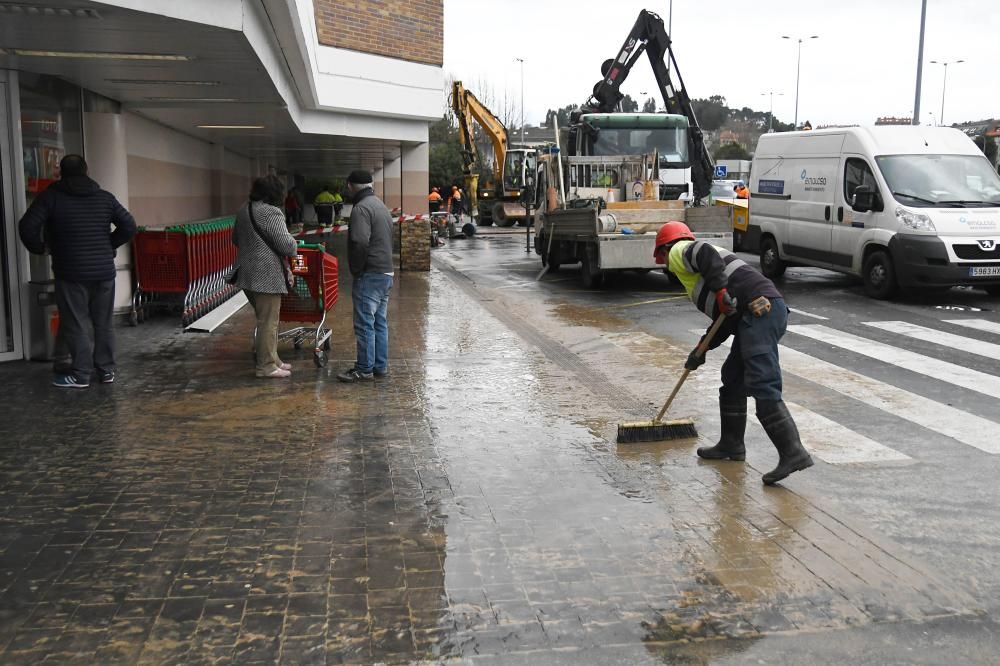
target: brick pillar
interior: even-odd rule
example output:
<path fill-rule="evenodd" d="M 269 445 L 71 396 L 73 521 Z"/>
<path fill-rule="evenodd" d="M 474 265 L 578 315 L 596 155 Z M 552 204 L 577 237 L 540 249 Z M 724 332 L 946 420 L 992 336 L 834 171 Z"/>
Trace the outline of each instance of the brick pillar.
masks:
<path fill-rule="evenodd" d="M 401 158 L 401 173 L 402 177 L 401 194 L 402 207 L 405 212 L 410 214 L 427 213 L 427 195 L 429 191 L 429 175 L 428 171 L 429 155 L 429 144 L 425 142 L 417 144 L 403 146 Z"/>
<path fill-rule="evenodd" d="M 425 216 L 421 219 L 400 221 L 401 242 L 400 259 L 400 270 L 417 271 L 429 271 L 431 250 L 430 239 L 430 220 Z"/>

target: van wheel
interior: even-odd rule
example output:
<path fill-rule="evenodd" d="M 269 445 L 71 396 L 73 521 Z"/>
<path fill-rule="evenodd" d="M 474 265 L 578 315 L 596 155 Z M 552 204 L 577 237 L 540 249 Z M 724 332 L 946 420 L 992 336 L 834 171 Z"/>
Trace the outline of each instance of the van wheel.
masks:
<path fill-rule="evenodd" d="M 895 273 L 891 258 L 885 251 L 879 250 L 871 253 L 864 262 L 863 272 L 864 288 L 865 294 L 873 299 L 884 300 L 891 298 L 897 292 L 897 285 Z"/>
<path fill-rule="evenodd" d="M 787 267 L 785 263 L 780 257 L 777 244 L 773 237 L 769 236 L 761 240 L 760 255 L 760 262 L 762 273 L 767 277 L 771 279 L 775 279 L 779 278 L 784 274 Z"/>

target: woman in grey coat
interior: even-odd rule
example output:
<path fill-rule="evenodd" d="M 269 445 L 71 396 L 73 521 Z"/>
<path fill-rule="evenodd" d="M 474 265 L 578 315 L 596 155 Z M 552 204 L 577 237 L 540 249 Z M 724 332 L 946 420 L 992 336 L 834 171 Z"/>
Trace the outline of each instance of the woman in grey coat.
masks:
<path fill-rule="evenodd" d="M 277 333 L 282 295 L 287 293 L 291 274 L 287 258 L 296 255 L 297 241 L 288 233 L 282 208 L 283 189 L 279 181 L 272 177 L 254 179 L 248 202 L 237 213 L 232 242 L 238 247 L 232 283 L 244 291 L 256 314 L 257 329 L 256 344 L 256 376 L 260 378 L 281 378 L 290 376 L 291 366 L 281 361 L 277 353 Z"/>

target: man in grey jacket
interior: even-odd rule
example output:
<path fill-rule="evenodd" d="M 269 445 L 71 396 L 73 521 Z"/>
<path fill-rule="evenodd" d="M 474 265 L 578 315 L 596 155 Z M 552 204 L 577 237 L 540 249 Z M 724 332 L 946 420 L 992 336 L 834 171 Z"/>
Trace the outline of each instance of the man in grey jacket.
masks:
<path fill-rule="evenodd" d="M 374 376 L 385 376 L 388 372 L 388 338 L 387 309 L 394 273 L 392 254 L 392 221 L 389 209 L 373 194 L 371 174 L 363 169 L 351 172 L 347 182 L 347 192 L 352 204 L 348 237 L 349 268 L 352 276 L 353 321 L 357 347 L 357 358 L 355 366 L 337 375 L 338 380 L 349 383 L 372 380 Z"/>

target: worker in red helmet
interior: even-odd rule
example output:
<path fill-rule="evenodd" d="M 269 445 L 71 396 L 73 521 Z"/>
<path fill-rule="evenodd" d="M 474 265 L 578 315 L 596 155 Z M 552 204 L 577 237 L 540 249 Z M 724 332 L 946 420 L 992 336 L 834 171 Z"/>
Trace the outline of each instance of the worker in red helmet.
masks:
<path fill-rule="evenodd" d="M 684 222 L 672 221 L 663 225 L 657 234 L 654 256 L 656 263 L 664 265 L 664 272 L 676 276 L 697 308 L 714 320 L 720 314 L 726 315 L 726 321 L 708 348 L 715 349 L 731 335 L 733 339 L 730 352 L 722 367 L 722 384 L 719 397 L 722 435 L 716 446 L 699 448 L 696 453 L 703 459 L 744 461 L 746 454 L 744 440 L 748 396 L 755 398 L 757 417 L 780 455 L 776 469 L 763 475 L 763 482 L 770 486 L 791 474 L 814 465 L 810 455 L 802 445 L 796 425 L 782 398 L 782 383 L 777 344 L 786 331 L 788 308 L 773 282 L 731 252 L 697 240 Z M 685 364 L 687 370 L 696 370 L 705 360 L 696 351 L 691 352 Z"/>

